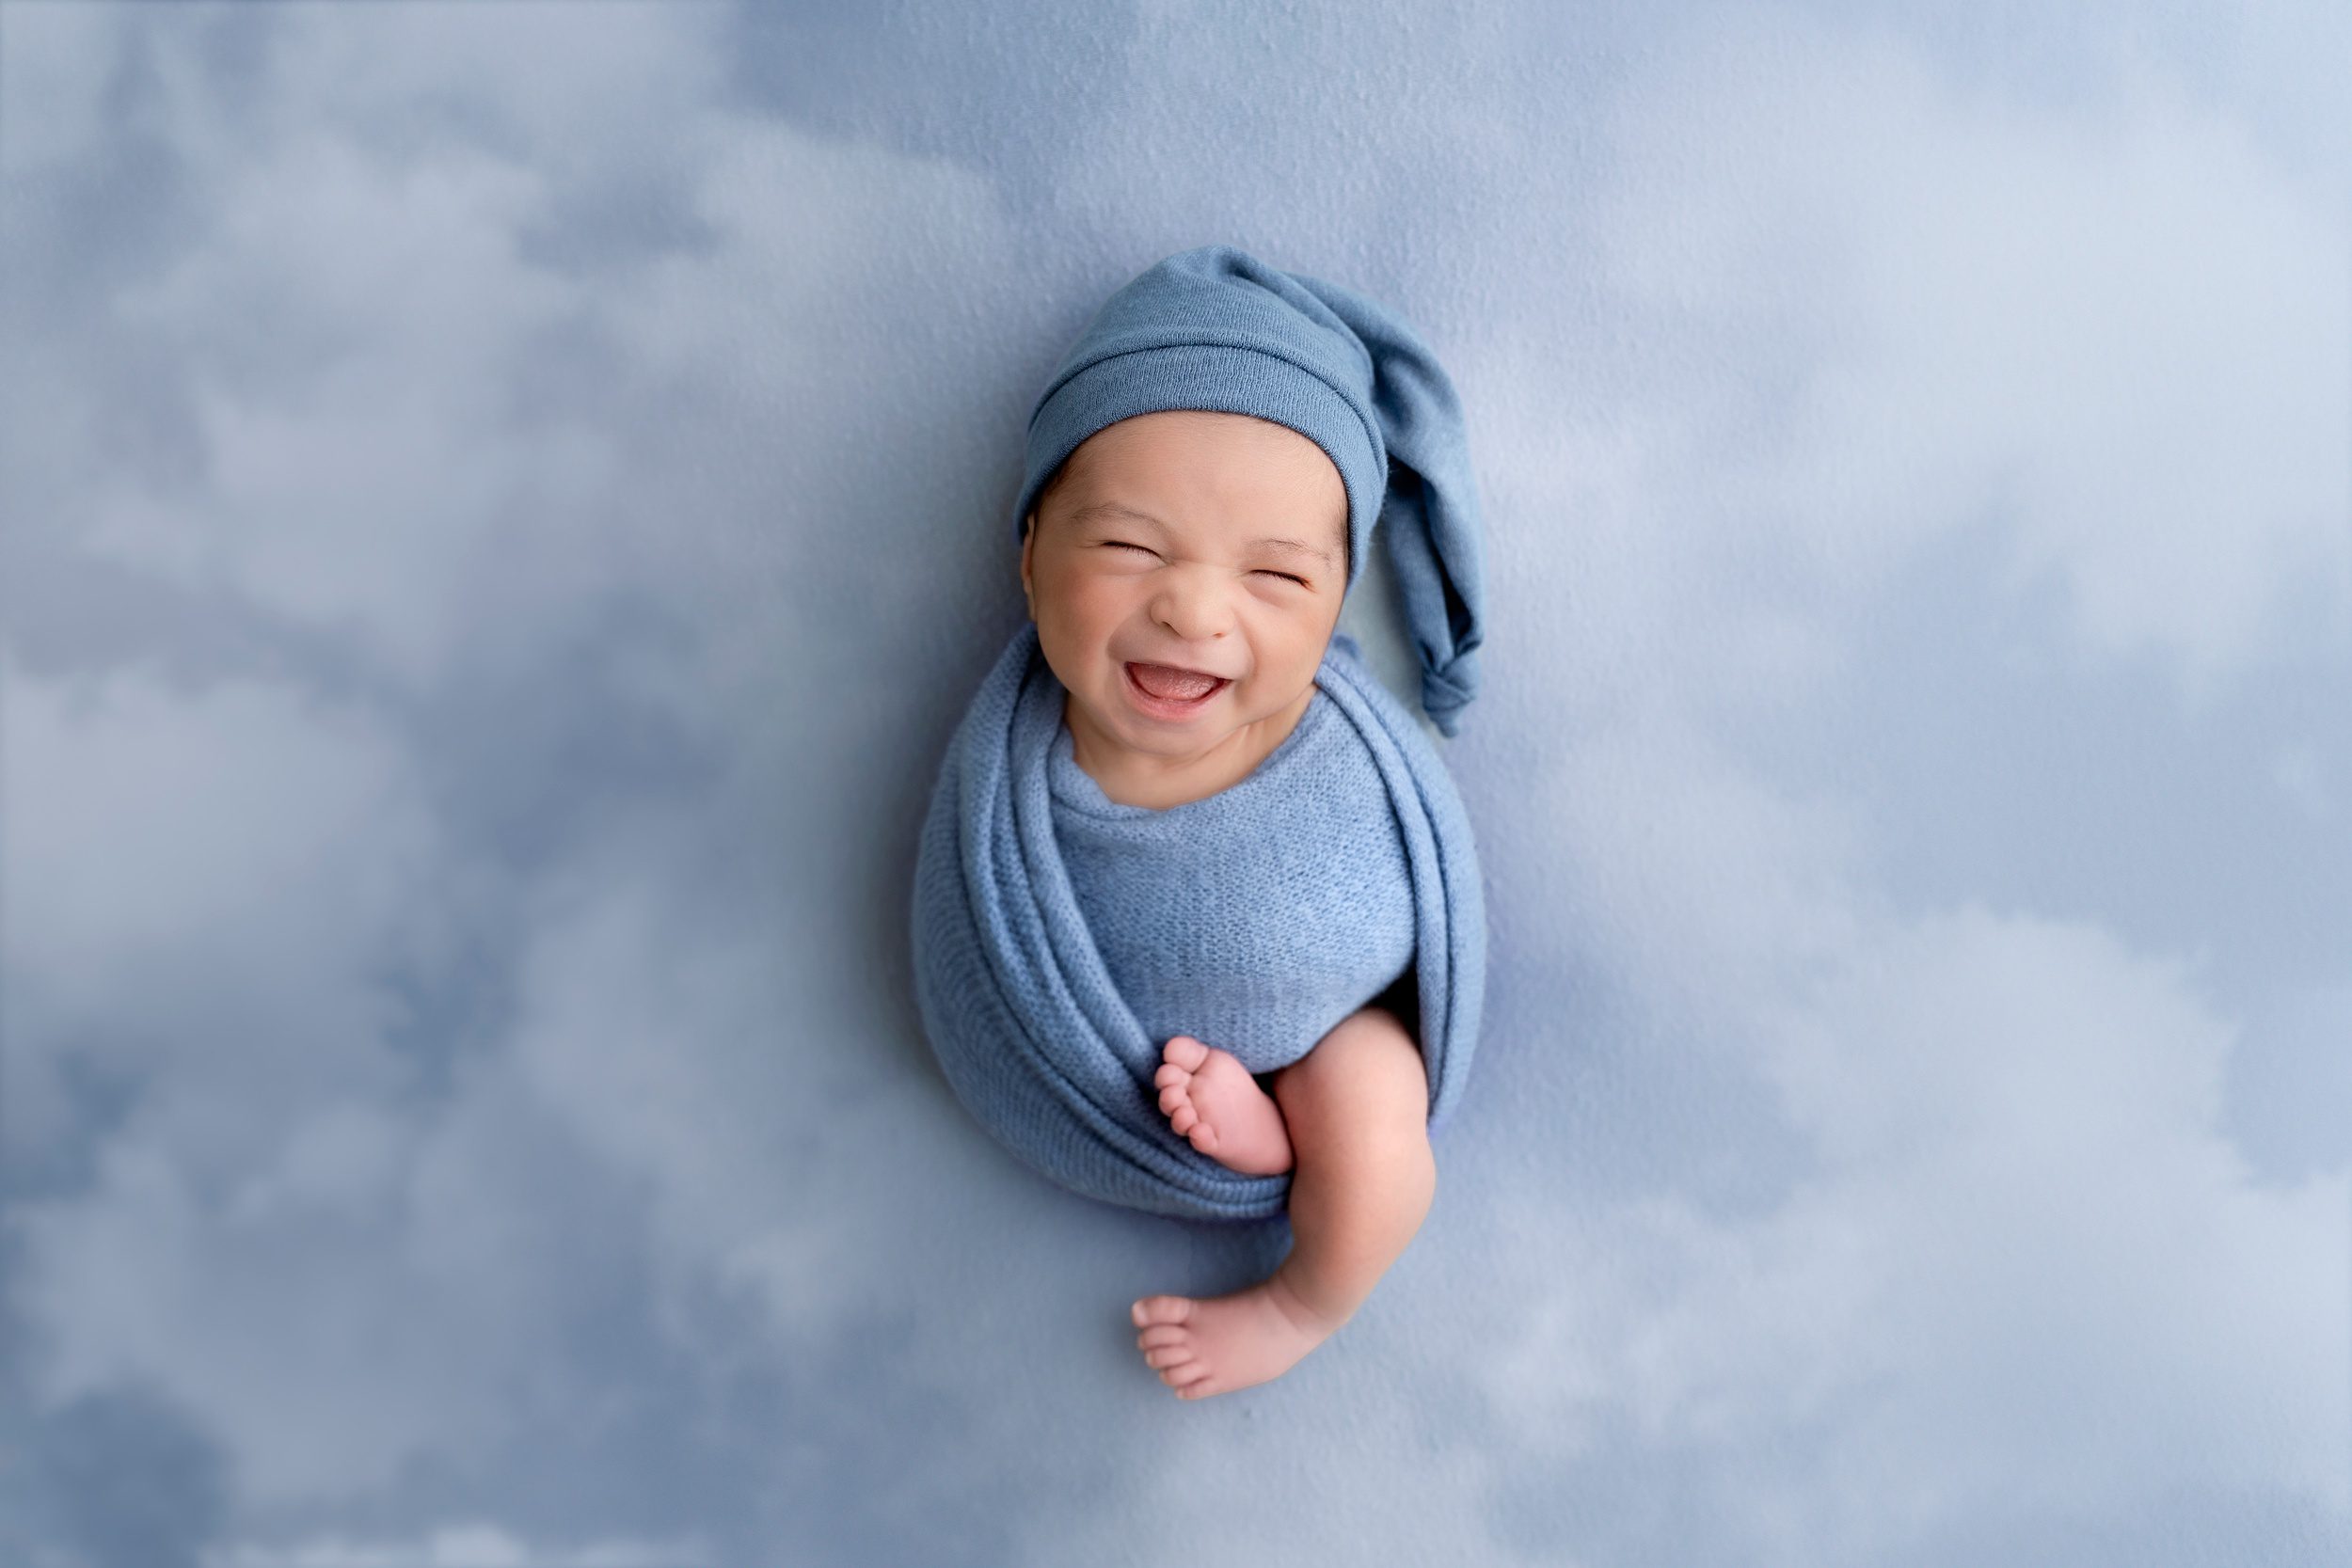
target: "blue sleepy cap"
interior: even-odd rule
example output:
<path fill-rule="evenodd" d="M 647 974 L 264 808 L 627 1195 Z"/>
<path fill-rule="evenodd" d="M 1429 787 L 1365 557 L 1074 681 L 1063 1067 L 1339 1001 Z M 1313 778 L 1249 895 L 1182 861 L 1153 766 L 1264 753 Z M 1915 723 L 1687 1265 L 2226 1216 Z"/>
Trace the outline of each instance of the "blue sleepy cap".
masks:
<path fill-rule="evenodd" d="M 1377 523 L 1402 588 L 1407 626 L 1420 658 L 1422 708 L 1449 738 L 1477 689 L 1476 652 L 1484 637 L 1481 524 L 1461 411 L 1452 383 L 1426 346 L 1393 313 L 1349 289 L 1274 268 L 1231 245 L 1216 245 L 1173 254 L 1134 278 L 1107 301 L 1057 368 L 1028 420 L 1025 481 L 1012 515 L 1018 539 L 1039 491 L 1068 456 L 1091 435 L 1126 418 L 1172 409 L 1247 414 L 1287 426 L 1317 443 L 1340 471 L 1349 503 L 1347 590 L 1353 590 Z"/>

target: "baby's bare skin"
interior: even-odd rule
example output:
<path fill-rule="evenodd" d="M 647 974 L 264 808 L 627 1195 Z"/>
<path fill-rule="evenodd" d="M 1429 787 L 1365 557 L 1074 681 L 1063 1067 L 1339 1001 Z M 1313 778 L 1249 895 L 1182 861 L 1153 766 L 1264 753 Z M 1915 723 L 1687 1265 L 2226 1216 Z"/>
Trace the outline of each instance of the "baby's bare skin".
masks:
<path fill-rule="evenodd" d="M 1182 1398 L 1193 1399 L 1251 1386 L 1281 1375 L 1348 1320 L 1418 1230 L 1434 1198 L 1435 1165 L 1427 1136 L 1428 1085 L 1418 1047 L 1396 1016 L 1375 1004 L 1352 1014 L 1298 1061 L 1274 1074 L 1271 1099 L 1232 1054 L 1183 1035 L 1168 1041 L 1155 1081 L 1172 1126 L 1202 1152 L 1245 1174 L 1275 1174 L 1294 1168 L 1290 1201 L 1294 1248 L 1272 1276 L 1256 1286 L 1211 1299 L 1158 1294 L 1138 1299 L 1131 1310 L 1145 1359 Z"/>
<path fill-rule="evenodd" d="M 1159 1107 L 1169 1116 L 1172 1127 L 1200 1151 L 1240 1174 L 1276 1176 L 1293 1168 L 1294 1152 L 1280 1108 L 1234 1055 L 1181 1034 L 1167 1042 L 1154 1082 L 1160 1086 Z"/>

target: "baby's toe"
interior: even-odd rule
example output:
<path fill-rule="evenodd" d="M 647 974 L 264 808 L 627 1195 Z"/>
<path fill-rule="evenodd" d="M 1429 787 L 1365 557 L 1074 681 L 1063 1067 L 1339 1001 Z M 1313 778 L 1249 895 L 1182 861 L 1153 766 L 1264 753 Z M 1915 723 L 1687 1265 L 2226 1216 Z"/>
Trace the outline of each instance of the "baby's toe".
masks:
<path fill-rule="evenodd" d="M 1190 1316 L 1194 1302 L 1189 1298 L 1176 1295 L 1161 1294 L 1137 1299 L 1131 1307 L 1132 1320 L 1139 1328 L 1158 1324 L 1176 1324 L 1184 1323 Z"/>
<path fill-rule="evenodd" d="M 1170 1038 L 1164 1046 L 1164 1059 L 1187 1070 L 1196 1069 L 1207 1058 L 1208 1049 L 1203 1043 L 1191 1037 L 1180 1035 Z"/>
<path fill-rule="evenodd" d="M 1203 1382 L 1212 1375 L 1212 1370 L 1204 1361 L 1197 1360 L 1161 1370 L 1161 1380 L 1181 1393 L 1190 1386 Z"/>

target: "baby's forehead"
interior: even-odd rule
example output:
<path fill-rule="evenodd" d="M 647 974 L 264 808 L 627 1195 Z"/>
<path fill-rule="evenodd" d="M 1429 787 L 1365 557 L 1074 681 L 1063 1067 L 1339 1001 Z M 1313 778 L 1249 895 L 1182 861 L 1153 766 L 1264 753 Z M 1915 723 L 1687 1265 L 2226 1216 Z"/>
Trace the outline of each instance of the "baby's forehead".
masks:
<path fill-rule="evenodd" d="M 1344 517 L 1336 531 L 1299 527 L 1295 518 L 1285 515 L 1238 530 L 1216 530 L 1167 516 L 1104 493 L 1076 500 L 1068 511 L 1068 526 L 1075 530 L 1097 525 L 1131 527 L 1185 546 L 1214 546 L 1232 532 L 1232 547 L 1274 558 L 1316 562 L 1333 570 L 1343 565 L 1347 543 Z"/>
<path fill-rule="evenodd" d="M 1350 524 L 1348 497 L 1335 485 L 1335 494 L 1316 494 L 1278 475 L 1265 476 L 1261 483 L 1204 493 L 1192 483 L 1164 483 L 1156 471 L 1122 474 L 1116 465 L 1104 462 L 1074 475 L 1065 469 L 1040 495 L 1039 507 L 1048 506 L 1074 523 L 1123 522 L 1160 528 L 1176 536 L 1206 539 L 1223 531 L 1278 519 L 1285 526 L 1268 531 L 1278 534 L 1313 533 L 1319 545 L 1345 545 Z"/>

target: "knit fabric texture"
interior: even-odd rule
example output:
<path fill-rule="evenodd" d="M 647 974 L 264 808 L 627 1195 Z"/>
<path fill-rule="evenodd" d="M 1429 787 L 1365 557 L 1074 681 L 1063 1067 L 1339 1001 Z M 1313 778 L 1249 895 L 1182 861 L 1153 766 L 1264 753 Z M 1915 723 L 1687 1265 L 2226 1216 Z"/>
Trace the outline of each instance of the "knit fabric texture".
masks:
<path fill-rule="evenodd" d="M 1213 245 L 1175 253 L 1137 276 L 1111 296 L 1063 357 L 1033 408 L 1027 430 L 1025 479 L 1012 511 L 1016 541 L 1041 488 L 1081 442 L 1112 423 L 1145 413 L 1187 409 L 1246 414 L 1287 426 L 1319 444 L 1338 469 L 1349 499 L 1347 592 L 1361 575 L 1376 524 L 1392 562 L 1422 674 L 1421 705 L 1445 736 L 1457 735 L 1462 709 L 1476 696 L 1485 605 L 1480 511 L 1462 411 L 1451 380 L 1429 348 L 1396 313 L 1351 289 L 1270 265 L 1231 245 Z"/>
<path fill-rule="evenodd" d="M 1403 974 L 1412 956 L 1415 925 L 1410 867 L 1396 835 L 1364 830 L 1388 815 L 1387 793 L 1376 767 L 1343 721 L 1331 722 L 1331 700 L 1316 687 L 1297 725 L 1248 776 L 1216 794 L 1162 810 L 1112 801 L 1074 760 L 1073 737 L 1065 723 L 1049 750 L 1048 777 L 1057 842 L 1077 904 L 1114 986 L 1152 1041 L 1186 1034 L 1233 1053 L 1252 1073 L 1270 1073 L 1298 1059 L 1336 1024 L 1381 994 Z M 1279 921 L 1270 921 L 1233 886 L 1233 867 L 1246 864 L 1286 893 Z"/>
<path fill-rule="evenodd" d="M 1407 967 L 1413 982 L 1434 1133 L 1460 1100 L 1475 1046 L 1484 985 L 1486 933 L 1481 876 L 1469 820 L 1443 764 L 1417 721 L 1364 665 L 1353 638 L 1335 633 L 1316 675 L 1317 695 L 1297 729 L 1246 779 L 1212 797 L 1162 811 L 1110 802 L 1070 757 L 1064 688 L 1043 657 L 1034 623 L 1024 623 L 986 676 L 952 738 L 920 836 L 911 929 L 918 1006 L 926 1034 L 959 1101 L 997 1140 L 1033 1169 L 1079 1194 L 1148 1212 L 1200 1220 L 1263 1220 L 1284 1212 L 1291 1177 L 1242 1176 L 1194 1149 L 1159 1108 L 1153 1080 L 1168 1036 L 1191 1033 L 1266 1071 L 1295 1059 Z"/>

